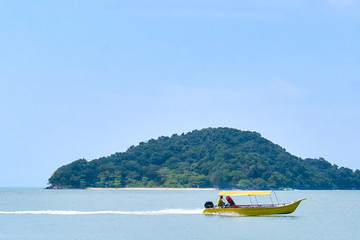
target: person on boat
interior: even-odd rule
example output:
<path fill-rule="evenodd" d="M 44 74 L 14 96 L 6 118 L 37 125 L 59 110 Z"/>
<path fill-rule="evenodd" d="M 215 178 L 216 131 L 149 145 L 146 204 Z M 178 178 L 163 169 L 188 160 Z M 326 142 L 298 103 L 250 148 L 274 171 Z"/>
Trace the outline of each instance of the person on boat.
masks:
<path fill-rule="evenodd" d="M 227 196 L 226 199 L 230 206 L 230 207 L 234 207 L 235 206 L 235 202 L 233 200 L 230 196 Z"/>
<path fill-rule="evenodd" d="M 224 207 L 225 206 L 225 202 L 223 200 L 223 196 L 220 196 L 220 199 L 219 199 L 217 204 L 219 208 L 220 207 Z"/>

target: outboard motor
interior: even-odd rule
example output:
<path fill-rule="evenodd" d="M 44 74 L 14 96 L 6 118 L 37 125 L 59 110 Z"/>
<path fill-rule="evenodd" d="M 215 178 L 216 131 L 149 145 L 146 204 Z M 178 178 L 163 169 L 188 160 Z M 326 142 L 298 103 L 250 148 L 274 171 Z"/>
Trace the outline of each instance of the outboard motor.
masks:
<path fill-rule="evenodd" d="M 204 205 L 205 208 L 213 208 L 214 206 L 213 202 L 209 201 L 207 201 Z"/>

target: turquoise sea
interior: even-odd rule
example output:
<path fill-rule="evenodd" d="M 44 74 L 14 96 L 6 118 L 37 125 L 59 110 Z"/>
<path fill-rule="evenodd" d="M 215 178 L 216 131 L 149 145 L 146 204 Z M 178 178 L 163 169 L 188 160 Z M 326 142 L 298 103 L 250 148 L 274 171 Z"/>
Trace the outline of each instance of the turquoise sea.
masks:
<path fill-rule="evenodd" d="M 250 217 L 234 215 L 202 215 L 204 201 L 218 202 L 217 191 L 213 190 L 69 190 L 48 190 L 32 188 L 0 188 L 0 239 L 23 239 L 34 240 L 49 239 L 53 240 L 74 239 L 102 239 L 228 239 L 338 239 L 358 239 L 360 231 L 360 191 L 278 191 L 277 196 L 280 202 L 289 202 L 305 197 L 309 198 L 302 202 L 295 212 L 288 215 L 260 216 Z M 234 197 L 235 201 L 240 204 L 244 199 Z M 261 202 L 266 199 L 257 199 Z"/>

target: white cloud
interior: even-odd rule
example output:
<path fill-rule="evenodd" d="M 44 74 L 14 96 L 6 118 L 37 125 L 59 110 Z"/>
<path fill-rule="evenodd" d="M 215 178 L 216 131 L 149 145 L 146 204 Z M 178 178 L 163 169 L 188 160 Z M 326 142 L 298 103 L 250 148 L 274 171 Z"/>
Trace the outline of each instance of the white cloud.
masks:
<path fill-rule="evenodd" d="M 330 5 L 335 6 L 344 7 L 352 5 L 355 2 L 352 0 L 329 0 Z"/>
<path fill-rule="evenodd" d="M 171 85 L 161 86 L 161 93 L 158 97 L 167 99 L 167 103 L 176 105 L 197 107 L 209 105 L 228 106 L 238 106 L 244 104 L 250 106 L 257 106 L 260 102 L 261 105 L 272 104 L 283 104 L 283 102 L 294 101 L 302 101 L 308 93 L 306 89 L 295 85 L 287 81 L 279 79 L 273 79 L 268 81 L 262 82 L 234 83 L 231 84 L 224 82 L 214 85 L 210 84 L 206 86 L 193 84 L 187 85 Z"/>
<path fill-rule="evenodd" d="M 265 90 L 269 92 L 273 92 L 274 94 L 279 95 L 286 97 L 293 97 L 295 98 L 303 96 L 307 92 L 302 88 L 298 87 L 291 83 L 278 78 L 277 79 L 270 81 L 266 84 L 265 83 L 264 90 Z"/>

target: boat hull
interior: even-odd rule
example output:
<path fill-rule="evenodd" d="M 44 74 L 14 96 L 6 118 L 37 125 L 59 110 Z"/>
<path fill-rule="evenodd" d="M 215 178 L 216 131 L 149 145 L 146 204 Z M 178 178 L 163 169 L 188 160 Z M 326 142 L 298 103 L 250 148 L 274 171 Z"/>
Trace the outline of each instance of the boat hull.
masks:
<path fill-rule="evenodd" d="M 202 212 L 207 214 L 214 213 L 235 213 L 243 215 L 247 215 L 251 216 L 262 215 L 284 214 L 288 214 L 294 212 L 300 203 L 302 201 L 306 199 L 307 198 L 304 198 L 297 201 L 291 203 L 285 204 L 278 204 L 256 205 L 239 205 L 236 207 L 221 207 L 207 208 Z"/>

